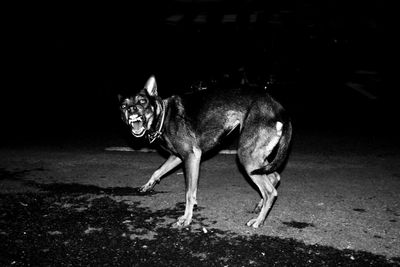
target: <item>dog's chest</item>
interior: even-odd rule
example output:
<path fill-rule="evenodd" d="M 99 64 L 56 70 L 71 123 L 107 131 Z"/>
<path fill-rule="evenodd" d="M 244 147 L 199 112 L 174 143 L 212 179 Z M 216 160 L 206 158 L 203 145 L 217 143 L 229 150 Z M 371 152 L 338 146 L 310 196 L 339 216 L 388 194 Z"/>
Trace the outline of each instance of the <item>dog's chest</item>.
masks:
<path fill-rule="evenodd" d="M 191 136 L 187 135 L 174 135 L 164 134 L 160 143 L 160 146 L 164 149 L 176 155 L 184 156 L 185 155 L 193 150 L 193 147 L 198 147 L 196 140 L 196 138 L 192 138 Z"/>

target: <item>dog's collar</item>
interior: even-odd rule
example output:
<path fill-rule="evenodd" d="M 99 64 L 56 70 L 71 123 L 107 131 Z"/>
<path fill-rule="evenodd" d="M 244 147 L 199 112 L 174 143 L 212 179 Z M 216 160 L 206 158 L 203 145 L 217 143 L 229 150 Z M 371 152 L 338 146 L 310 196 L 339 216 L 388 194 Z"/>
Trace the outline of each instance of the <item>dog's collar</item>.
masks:
<path fill-rule="evenodd" d="M 161 111 L 159 117 L 161 116 L 161 119 L 157 121 L 158 126 L 158 128 L 156 124 L 156 130 L 147 134 L 147 138 L 148 138 L 150 144 L 152 143 L 162 135 L 162 130 L 165 118 L 166 112 L 166 104 L 164 100 L 162 100 L 161 103 Z"/>

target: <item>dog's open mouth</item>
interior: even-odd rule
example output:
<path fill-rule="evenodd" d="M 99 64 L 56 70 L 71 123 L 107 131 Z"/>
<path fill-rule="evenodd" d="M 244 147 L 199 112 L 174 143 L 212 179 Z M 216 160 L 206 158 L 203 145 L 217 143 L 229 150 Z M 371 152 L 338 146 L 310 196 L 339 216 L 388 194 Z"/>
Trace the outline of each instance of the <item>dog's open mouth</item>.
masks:
<path fill-rule="evenodd" d="M 132 134 L 136 137 L 141 137 L 145 134 L 146 130 L 147 129 L 143 126 L 145 125 L 144 120 L 141 116 L 136 115 L 135 117 L 130 117 L 128 123 L 131 127 L 131 130 Z"/>

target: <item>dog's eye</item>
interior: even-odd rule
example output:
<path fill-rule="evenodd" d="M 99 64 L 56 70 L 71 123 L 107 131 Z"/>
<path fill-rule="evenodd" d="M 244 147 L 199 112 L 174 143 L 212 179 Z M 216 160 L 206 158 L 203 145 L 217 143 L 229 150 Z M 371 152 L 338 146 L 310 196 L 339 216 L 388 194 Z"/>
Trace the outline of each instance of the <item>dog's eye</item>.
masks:
<path fill-rule="evenodd" d="M 126 109 L 126 105 L 124 103 L 122 106 L 121 104 L 121 109 Z"/>
<path fill-rule="evenodd" d="M 141 99 L 140 98 L 139 103 L 143 105 L 147 103 L 147 100 L 145 99 Z"/>

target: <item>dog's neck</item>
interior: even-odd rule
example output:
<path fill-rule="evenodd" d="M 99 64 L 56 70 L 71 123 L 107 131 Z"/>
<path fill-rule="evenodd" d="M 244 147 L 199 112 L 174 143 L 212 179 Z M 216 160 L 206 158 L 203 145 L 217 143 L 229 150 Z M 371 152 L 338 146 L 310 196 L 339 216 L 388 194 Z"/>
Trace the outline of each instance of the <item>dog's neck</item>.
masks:
<path fill-rule="evenodd" d="M 156 100 L 157 105 L 160 110 L 160 111 L 156 119 L 155 126 L 147 135 L 149 142 L 152 143 L 162 135 L 162 131 L 165 118 L 166 114 L 167 104 L 167 100 L 165 100 L 159 99 L 161 100 Z"/>

